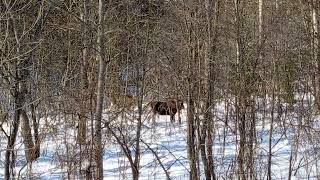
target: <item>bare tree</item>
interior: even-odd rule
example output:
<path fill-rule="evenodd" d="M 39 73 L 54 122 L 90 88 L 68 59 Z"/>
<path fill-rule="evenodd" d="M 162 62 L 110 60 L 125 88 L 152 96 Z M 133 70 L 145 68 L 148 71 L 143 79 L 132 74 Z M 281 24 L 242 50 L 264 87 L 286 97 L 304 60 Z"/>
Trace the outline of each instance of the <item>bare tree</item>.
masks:
<path fill-rule="evenodd" d="M 103 156 L 102 137 L 102 132 L 101 134 L 102 129 L 101 125 L 102 121 L 102 115 L 104 95 L 105 80 L 107 59 L 106 60 L 106 56 L 104 29 L 104 24 L 105 4 L 104 0 L 99 0 L 98 20 L 97 37 L 97 55 L 96 57 L 99 62 L 99 72 L 98 79 L 97 96 L 97 100 L 95 116 L 95 126 L 94 143 L 95 147 L 94 152 L 95 156 L 94 157 L 96 169 L 95 172 L 95 178 L 101 180 L 103 179 L 103 161 L 102 154 Z"/>

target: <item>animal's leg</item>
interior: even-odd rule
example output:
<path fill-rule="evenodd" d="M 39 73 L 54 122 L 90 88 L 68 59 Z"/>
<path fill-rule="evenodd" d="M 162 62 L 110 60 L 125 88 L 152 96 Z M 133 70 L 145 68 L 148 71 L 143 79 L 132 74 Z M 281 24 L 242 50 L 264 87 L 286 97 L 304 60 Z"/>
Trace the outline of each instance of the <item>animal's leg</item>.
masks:
<path fill-rule="evenodd" d="M 179 110 L 178 112 L 178 121 L 180 125 L 181 123 L 181 118 L 180 114 L 181 114 Z"/>
<path fill-rule="evenodd" d="M 172 114 L 171 113 L 170 118 L 171 123 L 174 123 L 175 121 L 175 117 L 174 116 L 176 115 Z"/>
<path fill-rule="evenodd" d="M 156 114 L 154 112 L 152 115 L 152 125 L 155 125 L 155 120 L 156 116 L 155 118 Z"/>

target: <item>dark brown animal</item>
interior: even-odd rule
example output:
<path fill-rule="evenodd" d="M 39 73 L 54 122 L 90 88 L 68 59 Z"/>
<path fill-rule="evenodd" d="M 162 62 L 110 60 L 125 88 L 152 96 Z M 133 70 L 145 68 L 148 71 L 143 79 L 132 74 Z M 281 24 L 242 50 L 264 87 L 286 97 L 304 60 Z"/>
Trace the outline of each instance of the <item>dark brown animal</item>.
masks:
<path fill-rule="evenodd" d="M 152 109 L 153 113 L 153 120 L 154 122 L 154 117 L 156 114 L 163 115 L 170 115 L 170 119 L 172 123 L 173 121 L 174 123 L 175 119 L 174 117 L 176 113 L 182 109 L 184 109 L 183 101 L 179 100 L 171 100 L 173 99 L 166 101 L 156 101 L 150 102 L 150 105 Z"/>

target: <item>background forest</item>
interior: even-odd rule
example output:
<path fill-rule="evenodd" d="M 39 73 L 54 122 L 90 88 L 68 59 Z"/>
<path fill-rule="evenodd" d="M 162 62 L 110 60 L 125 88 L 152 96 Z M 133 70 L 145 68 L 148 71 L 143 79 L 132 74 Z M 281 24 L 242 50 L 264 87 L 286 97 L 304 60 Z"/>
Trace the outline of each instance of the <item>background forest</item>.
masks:
<path fill-rule="evenodd" d="M 202 179 L 320 179 L 320 115 L 320 81 L 319 16 L 320 2 L 315 0 L 100 0 L 0 0 L 0 179 L 189 179 L 193 180 Z M 157 116 L 152 120 L 151 101 L 165 101 L 169 99 L 177 99 L 184 101 L 184 108 L 175 122 L 170 122 L 167 116 Z M 115 163 L 109 161 L 112 156 Z"/>

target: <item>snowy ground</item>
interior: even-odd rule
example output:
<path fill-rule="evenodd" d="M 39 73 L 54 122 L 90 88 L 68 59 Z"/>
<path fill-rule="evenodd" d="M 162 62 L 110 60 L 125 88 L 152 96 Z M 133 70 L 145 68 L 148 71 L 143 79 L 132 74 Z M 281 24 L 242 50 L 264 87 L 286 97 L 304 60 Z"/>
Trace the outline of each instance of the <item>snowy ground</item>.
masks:
<path fill-rule="evenodd" d="M 283 130 L 281 123 L 275 123 L 273 138 L 272 142 L 273 146 L 272 150 L 273 154 L 272 165 L 273 179 L 288 179 L 288 168 L 290 155 L 291 151 L 298 151 L 298 155 L 294 157 L 292 179 L 316 179 L 316 171 L 319 171 L 316 166 L 320 166 L 319 157 L 312 157 L 320 147 L 316 140 L 312 145 L 310 135 L 319 138 L 319 128 L 310 131 L 309 133 L 304 131 L 297 133 L 295 126 L 300 122 L 304 122 L 303 117 L 288 114 L 284 117 L 286 124 L 289 124 L 287 130 Z M 145 142 L 157 153 L 172 179 L 188 179 L 188 171 L 189 167 L 187 157 L 186 135 L 187 136 L 186 112 L 184 109 L 181 114 L 182 120 L 182 124 L 169 125 L 169 116 L 160 116 L 156 118 L 156 125 L 152 126 L 148 121 L 150 118 L 150 114 L 145 113 L 143 117 L 142 140 Z M 33 174 L 32 179 L 60 179 L 67 178 L 67 167 L 60 162 L 75 161 L 69 154 L 75 154 L 79 151 L 75 147 L 74 137 L 76 133 L 73 127 L 69 124 L 58 118 L 47 118 L 46 123 L 58 128 L 47 128 L 48 135 L 45 137 L 41 146 L 41 156 L 33 165 L 32 170 Z M 224 125 L 222 120 L 225 118 L 225 107 L 222 102 L 216 109 L 217 120 L 215 129 L 216 133 L 214 144 L 215 168 L 218 179 L 234 179 L 235 175 L 229 171 L 234 168 L 237 150 L 236 141 L 237 138 L 229 127 L 226 132 L 225 144 L 223 144 Z M 103 160 L 104 166 L 104 177 L 108 180 L 131 179 L 131 169 L 127 159 L 121 150 L 120 146 L 116 144 L 114 138 L 110 137 L 106 137 Z M 257 133 L 257 141 L 255 159 L 255 170 L 258 175 L 257 179 L 266 179 L 268 146 L 269 140 L 269 124 L 267 120 L 264 126 L 260 123 L 263 121 L 258 120 Z M 146 146 L 142 144 L 140 179 L 144 180 L 161 179 L 166 179 L 165 174 L 156 159 L 153 153 Z M 17 172 L 23 167 L 25 163 L 23 147 L 21 138 L 19 138 L 15 146 L 18 151 Z M 0 166 L 0 179 L 3 178 L 4 156 L 6 143 L 6 139 L 1 133 L 0 150 L 1 159 Z M 319 118 L 310 120 L 317 124 L 313 127 L 319 127 Z M 129 124 L 134 135 L 135 122 Z M 26 175 L 26 167 L 21 170 L 22 177 Z M 294 139 L 299 139 L 299 146 L 295 146 Z M 234 125 L 231 119 L 229 126 L 233 129 Z M 262 118 L 262 114 L 258 114 L 257 119 Z M 300 133 L 299 137 L 292 136 Z M 68 141 L 72 145 L 66 145 Z M 106 114 L 104 119 L 108 119 Z"/>

